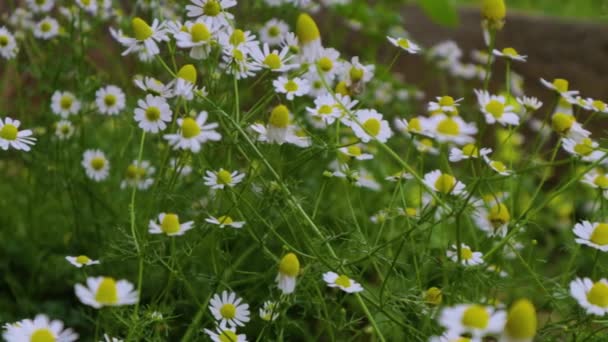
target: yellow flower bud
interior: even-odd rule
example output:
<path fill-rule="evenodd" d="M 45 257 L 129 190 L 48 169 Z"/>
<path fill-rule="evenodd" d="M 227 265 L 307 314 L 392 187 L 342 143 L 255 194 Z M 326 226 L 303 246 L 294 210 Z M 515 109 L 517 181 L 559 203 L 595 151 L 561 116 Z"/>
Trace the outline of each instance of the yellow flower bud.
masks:
<path fill-rule="evenodd" d="M 493 21 L 501 21 L 505 18 L 506 14 L 506 8 L 504 0 L 483 0 L 481 6 L 481 13 L 484 18 Z"/>
<path fill-rule="evenodd" d="M 196 84 L 197 78 L 197 72 L 195 67 L 191 64 L 187 64 L 182 67 L 178 72 L 177 76 L 180 78 L 190 82 L 194 84 Z"/>
<path fill-rule="evenodd" d="M 510 337 L 518 339 L 530 339 L 535 336 L 537 327 L 537 320 L 535 307 L 528 299 L 520 299 L 513 304 L 510 309 L 507 316 L 507 321 L 505 327 L 505 333 Z"/>
<path fill-rule="evenodd" d="M 320 33 L 318 28 L 313 18 L 309 15 L 305 13 L 301 13 L 297 20 L 296 27 L 296 33 L 299 40 L 301 44 L 307 44 L 320 38 Z"/>
<path fill-rule="evenodd" d="M 136 39 L 140 41 L 143 41 L 152 36 L 154 32 L 153 31 L 151 27 L 142 19 L 138 17 L 132 19 L 132 28 Z"/>

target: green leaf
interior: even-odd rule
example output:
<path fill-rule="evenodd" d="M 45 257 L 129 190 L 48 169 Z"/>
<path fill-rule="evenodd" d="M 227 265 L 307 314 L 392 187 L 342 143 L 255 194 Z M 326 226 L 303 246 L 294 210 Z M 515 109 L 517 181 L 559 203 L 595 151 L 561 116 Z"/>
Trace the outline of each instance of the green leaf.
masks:
<path fill-rule="evenodd" d="M 426 15 L 429 16 L 432 21 L 438 24 L 451 27 L 457 26 L 459 23 L 459 19 L 455 4 L 452 0 L 419 0 L 419 3 Z"/>

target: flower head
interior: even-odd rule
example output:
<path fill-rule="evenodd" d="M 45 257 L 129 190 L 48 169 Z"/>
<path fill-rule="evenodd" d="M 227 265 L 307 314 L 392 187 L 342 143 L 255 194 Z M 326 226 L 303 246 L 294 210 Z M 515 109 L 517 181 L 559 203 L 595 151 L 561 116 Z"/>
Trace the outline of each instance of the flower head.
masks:
<path fill-rule="evenodd" d="M 88 305 L 94 308 L 99 309 L 105 306 L 116 306 L 129 305 L 137 303 L 139 299 L 138 294 L 133 285 L 126 280 L 116 280 L 110 277 L 89 277 L 86 282 L 86 286 L 79 284 L 75 284 L 75 289 L 76 295 L 83 304 Z"/>

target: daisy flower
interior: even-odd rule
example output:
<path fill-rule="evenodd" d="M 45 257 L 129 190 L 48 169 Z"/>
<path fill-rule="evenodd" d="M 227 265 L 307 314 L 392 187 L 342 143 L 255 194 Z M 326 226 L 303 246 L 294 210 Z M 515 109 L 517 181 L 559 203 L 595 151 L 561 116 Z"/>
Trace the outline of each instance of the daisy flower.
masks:
<path fill-rule="evenodd" d="M 3 338 L 8 342 L 23 342 L 27 341 L 36 342 L 40 341 L 43 342 L 49 341 L 66 342 L 70 342 L 78 340 L 79 335 L 69 328 L 65 329 L 64 327 L 64 323 L 58 320 L 52 320 L 47 316 L 43 314 L 39 314 L 33 319 L 25 319 L 12 324 L 7 324 L 6 329 L 3 333 Z"/>
<path fill-rule="evenodd" d="M 401 170 L 391 175 L 386 177 L 385 180 L 393 182 L 397 182 L 401 180 L 410 180 L 414 178 L 414 176 L 406 171 L 405 170 Z"/>
<path fill-rule="evenodd" d="M 228 227 L 236 228 L 237 229 L 241 228 L 245 225 L 245 221 L 235 221 L 229 216 L 221 216 L 217 217 L 211 216 L 210 217 L 205 219 L 206 222 L 217 225 L 221 228 Z"/>
<path fill-rule="evenodd" d="M 335 77 L 342 69 L 342 64 L 340 60 L 340 53 L 336 49 L 330 48 L 324 48 L 319 52 L 319 56 L 309 68 L 309 72 L 319 74 L 328 82 L 333 81 Z"/>
<path fill-rule="evenodd" d="M 175 36 L 177 46 L 181 48 L 187 48 L 191 49 L 189 55 L 192 59 L 201 60 L 207 58 L 212 46 L 214 42 L 215 29 L 211 26 L 207 26 L 204 22 L 186 23 L 185 30 L 180 30 Z"/>
<path fill-rule="evenodd" d="M 75 284 L 75 291 L 76 295 L 83 304 L 88 305 L 96 309 L 99 309 L 106 306 L 118 306 L 129 305 L 137 303 L 139 299 L 138 294 L 133 285 L 126 280 L 116 280 L 110 277 L 89 277 L 86 281 L 86 286 L 79 284 Z"/>
<path fill-rule="evenodd" d="M 308 13 L 303 13 L 298 16 L 296 27 L 296 33 L 300 46 L 300 55 L 303 61 L 308 62 L 313 62 L 318 58 L 323 48 L 320 33 L 315 21 Z"/>
<path fill-rule="evenodd" d="M 505 58 L 510 60 L 522 62 L 526 62 L 527 56 L 523 55 L 520 55 L 515 49 L 511 47 L 508 47 L 501 50 L 495 49 L 493 50 L 493 54 L 496 56 Z"/>
<path fill-rule="evenodd" d="M 265 23 L 259 32 L 260 39 L 263 43 L 267 43 L 268 45 L 273 46 L 280 45 L 283 40 L 285 36 L 289 31 L 289 26 L 284 21 L 274 18 Z"/>
<path fill-rule="evenodd" d="M 29 151 L 36 141 L 31 130 L 19 130 L 21 123 L 20 121 L 6 116 L 4 119 L 0 118 L 0 149 L 7 151 L 10 147 L 17 150 Z"/>
<path fill-rule="evenodd" d="M 262 320 L 267 321 L 272 321 L 276 320 L 279 316 L 279 303 L 272 301 L 265 301 L 262 308 L 259 309 L 259 315 Z"/>
<path fill-rule="evenodd" d="M 350 62 L 346 61 L 342 63 L 342 73 L 344 74 L 343 79 L 346 79 L 346 84 L 349 86 L 360 83 L 364 84 L 369 82 L 373 78 L 375 70 L 375 65 L 372 64 L 368 65 L 364 65 L 359 61 L 359 57 L 355 56 L 351 60 Z"/>
<path fill-rule="evenodd" d="M 98 109 L 101 114 L 112 115 L 116 115 L 120 113 L 125 107 L 125 94 L 118 86 L 110 85 L 100 89 L 96 93 L 96 99 L 95 101 Z"/>
<path fill-rule="evenodd" d="M 477 134 L 477 129 L 476 125 L 467 123 L 460 117 L 456 115 L 450 116 L 443 114 L 436 114 L 424 121 L 423 130 L 428 133 L 440 143 L 449 142 L 459 145 L 463 145 L 474 141 L 473 135 Z"/>
<path fill-rule="evenodd" d="M 82 165 L 84 168 L 87 176 L 91 179 L 97 182 L 103 181 L 108 178 L 109 174 L 110 167 L 110 163 L 103 152 L 99 150 L 86 150 L 83 155 Z"/>
<path fill-rule="evenodd" d="M 410 133 L 423 134 L 423 128 L 426 119 L 428 118 L 420 117 L 412 117 L 409 121 L 403 118 L 395 118 L 393 123 L 398 132 L 400 132 L 406 136 L 410 137 Z"/>
<path fill-rule="evenodd" d="M 354 181 L 354 185 L 358 187 L 363 188 L 369 189 L 375 191 L 379 191 L 381 188 L 381 186 L 370 172 L 362 168 L 357 171 L 354 171 L 350 176 Z"/>
<path fill-rule="evenodd" d="M 96 15 L 98 10 L 98 0 L 76 0 L 76 4 L 83 10 L 87 12 L 92 15 Z"/>
<path fill-rule="evenodd" d="M 334 123 L 336 119 L 340 118 L 342 114 L 339 107 L 334 98 L 331 94 L 327 93 L 323 95 L 316 98 L 314 102 L 315 107 L 307 107 L 306 109 L 309 114 L 316 118 L 318 118 L 323 121 L 326 125 L 330 125 Z"/>
<path fill-rule="evenodd" d="M 209 337 L 213 342 L 247 342 L 247 337 L 243 334 L 236 334 L 236 327 L 228 327 L 225 323 L 221 323 L 216 326 L 214 331 L 208 329 L 204 329 L 204 331 Z"/>
<path fill-rule="evenodd" d="M 35 13 L 39 13 L 50 12 L 52 8 L 53 8 L 55 4 L 55 0 L 26 0 L 28 7 Z"/>
<path fill-rule="evenodd" d="M 465 244 L 461 244 L 460 253 L 460 263 L 465 266 L 474 266 L 479 265 L 483 263 L 483 254 L 480 252 L 473 251 L 470 247 Z M 446 256 L 455 262 L 458 262 L 458 251 L 456 245 L 452 245 L 451 248 L 446 251 Z"/>
<path fill-rule="evenodd" d="M 503 162 L 490 159 L 486 154 L 483 158 L 487 165 L 502 176 L 507 176 L 512 175 L 513 171 L 508 169 L 506 165 Z"/>
<path fill-rule="evenodd" d="M 230 21 L 235 17 L 230 13 L 225 10 L 227 9 L 236 6 L 238 1 L 234 0 L 191 0 L 192 5 L 186 5 L 187 15 L 189 17 L 194 17 L 203 21 L 208 25 L 220 28 L 230 26 Z"/>
<path fill-rule="evenodd" d="M 277 93 L 281 93 L 286 94 L 286 98 L 290 101 L 294 99 L 294 97 L 300 97 L 306 95 L 310 90 L 310 85 L 308 80 L 297 77 L 293 78 L 289 78 L 284 76 L 280 76 L 275 80 L 273 81 L 273 85 Z"/>
<path fill-rule="evenodd" d="M 40 39 L 49 40 L 55 37 L 59 34 L 59 25 L 57 21 L 53 18 L 49 17 L 45 17 L 37 23 L 36 23 L 34 28 L 33 33 L 35 37 Z"/>
<path fill-rule="evenodd" d="M 471 334 L 473 339 L 479 339 L 488 334 L 493 334 L 500 333 L 504 326 L 506 318 L 505 312 L 489 306 L 484 306 L 476 304 L 461 304 L 450 307 L 447 307 L 442 310 L 438 319 L 440 324 L 450 332 L 459 335 L 465 333 Z"/>
<path fill-rule="evenodd" d="M 186 64 L 180 68 L 177 74 L 177 78 L 170 82 L 168 86 L 173 88 L 172 94 L 175 96 L 184 98 L 188 100 L 193 100 L 195 93 L 202 95 L 206 95 L 204 88 L 199 90 L 196 86 L 198 74 L 196 68 L 193 64 Z"/>
<path fill-rule="evenodd" d="M 144 51 L 148 56 L 154 56 L 160 53 L 158 43 L 169 40 L 166 30 L 163 24 L 160 23 L 158 19 L 154 19 L 151 26 L 141 18 L 136 17 L 131 20 L 131 27 L 135 37 L 130 37 L 123 35 L 121 31 L 115 31 L 111 28 L 112 35 L 127 49 L 121 54 L 124 56 L 134 52 Z"/>
<path fill-rule="evenodd" d="M 97 264 L 101 264 L 99 260 L 94 260 L 85 255 L 81 255 L 77 256 L 67 256 L 65 257 L 68 262 L 74 266 L 78 268 L 80 268 L 84 266 L 88 266 Z"/>
<path fill-rule="evenodd" d="M 266 126 L 260 123 L 255 123 L 249 127 L 253 132 L 257 134 L 257 140 L 261 142 L 282 144 L 285 143 L 292 144 L 299 147 L 304 148 L 311 146 L 312 142 L 311 138 L 307 134 L 304 130 L 294 125 L 289 125 L 286 130 L 285 135 L 278 140 L 270 140 L 268 134 L 268 126 L 272 130 L 277 130 L 277 127 L 270 127 L 272 125 L 270 123 Z M 276 136 L 273 136 L 273 139 L 276 139 Z"/>
<path fill-rule="evenodd" d="M 59 115 L 64 118 L 66 118 L 70 115 L 73 115 L 78 113 L 81 107 L 81 103 L 76 98 L 73 93 L 66 91 L 62 91 L 57 90 L 53 94 L 51 98 L 51 109 L 53 113 Z"/>
<path fill-rule="evenodd" d="M 508 227 L 511 217 L 508 209 L 503 203 L 497 203 L 488 208 L 482 207 L 478 208 L 473 214 L 476 225 L 490 237 L 495 236 L 505 237 L 508 231 Z"/>
<path fill-rule="evenodd" d="M 145 99 L 138 100 L 138 106 L 134 111 L 134 119 L 138 124 L 138 126 L 146 132 L 153 133 L 157 133 L 166 129 L 168 122 L 171 122 L 172 118 L 172 110 L 164 97 L 148 94 Z"/>
<path fill-rule="evenodd" d="M 60 140 L 66 140 L 72 137 L 75 131 L 75 129 L 71 122 L 67 120 L 61 120 L 55 124 L 55 134 L 59 139 Z"/>
<path fill-rule="evenodd" d="M 270 143 L 276 143 L 281 144 L 287 141 L 290 132 L 291 122 L 291 114 L 287 106 L 283 105 L 277 105 L 271 110 L 270 115 L 266 129 L 266 137 Z"/>
<path fill-rule="evenodd" d="M 151 176 L 155 173 L 155 168 L 151 165 L 149 161 L 143 160 L 139 161 L 135 159 L 132 164 L 128 166 L 126 171 L 124 180 L 121 183 L 121 189 L 128 187 L 135 187 L 140 190 L 146 190 L 154 183 L 154 179 Z"/>
<path fill-rule="evenodd" d="M 235 49 L 239 49 L 248 53 L 254 49 L 258 48 L 259 44 L 256 37 L 249 31 L 244 31 L 240 29 L 236 29 L 231 27 L 228 27 L 218 32 L 218 40 L 220 45 L 223 49 L 228 50 Z"/>
<path fill-rule="evenodd" d="M 216 123 L 206 123 L 208 118 L 208 113 L 202 110 L 196 118 L 196 119 L 189 117 L 177 120 L 179 128 L 177 134 L 165 134 L 164 137 L 174 149 L 190 150 L 195 153 L 199 152 L 203 144 L 209 141 L 220 141 L 222 136 L 216 129 L 219 125 Z"/>
<path fill-rule="evenodd" d="M 19 49 L 14 36 L 6 27 L 0 25 L 0 56 L 8 60 L 13 59 L 18 53 Z"/>
<path fill-rule="evenodd" d="M 543 85 L 549 89 L 558 92 L 561 96 L 566 98 L 575 96 L 580 92 L 576 90 L 569 90 L 569 83 L 567 80 L 560 78 L 556 78 L 551 82 L 544 80 L 542 77 L 540 80 Z"/>
<path fill-rule="evenodd" d="M 608 199 L 608 177 L 605 173 L 598 169 L 594 169 L 587 172 L 580 181 L 592 187 L 603 191 L 604 197 Z"/>
<path fill-rule="evenodd" d="M 149 220 L 149 234 L 165 234 L 168 236 L 180 236 L 185 234 L 189 230 L 194 228 L 194 221 L 188 221 L 180 224 L 179 218 L 177 214 L 169 213 L 160 213 L 157 220 Z"/>
<path fill-rule="evenodd" d="M 589 138 L 584 138 L 579 140 L 564 138 L 562 141 L 562 147 L 570 154 L 577 157 L 586 162 L 594 162 L 604 158 L 605 152 L 597 150 L 599 148 L 599 144 Z"/>
<path fill-rule="evenodd" d="M 243 47 L 237 47 L 223 48 L 222 57 L 223 62 L 220 66 L 227 71 L 227 73 L 235 76 L 239 80 L 254 76 L 256 71 L 260 70 L 262 68 L 254 61 L 253 61 L 250 55 L 252 50 L 260 50 L 257 46 L 255 48 L 251 49 Z M 272 56 L 271 58 L 270 63 L 272 60 Z"/>
<path fill-rule="evenodd" d="M 411 54 L 417 54 L 421 50 L 419 46 L 413 42 L 405 38 L 398 38 L 387 36 L 387 38 L 391 44 L 397 47 L 402 49 L 407 52 Z"/>
<path fill-rule="evenodd" d="M 355 135 L 366 143 L 373 139 L 375 139 L 384 144 L 393 134 L 387 121 L 383 119 L 383 116 L 374 109 L 362 109 L 355 112 L 357 123 L 351 126 Z"/>
<path fill-rule="evenodd" d="M 536 314 L 536 310 L 532 302 L 527 299 L 519 299 L 511 306 L 508 312 L 503 333 L 500 340 L 502 342 L 532 342 L 536 334 L 537 326 L 538 324 Z"/>
<path fill-rule="evenodd" d="M 336 287 L 347 293 L 353 293 L 362 292 L 363 290 L 362 286 L 358 283 L 345 275 L 338 275 L 337 273 L 329 271 L 323 274 L 323 279 L 329 287 L 336 288 Z"/>
<path fill-rule="evenodd" d="M 455 100 L 450 96 L 443 96 L 441 97 L 436 97 L 437 102 L 430 101 L 428 104 L 427 110 L 432 113 L 435 112 L 442 112 L 449 115 L 458 113 L 458 109 L 459 103 L 463 100 L 462 98 Z"/>
<path fill-rule="evenodd" d="M 170 98 L 174 96 L 172 88 L 172 85 L 168 84 L 166 85 L 162 82 L 153 77 L 144 76 L 136 75 L 133 80 L 135 86 L 142 90 L 164 98 Z"/>
<path fill-rule="evenodd" d="M 472 158 L 476 159 L 480 157 L 484 157 L 492 152 L 492 149 L 488 148 L 481 148 L 481 150 L 473 143 L 469 143 L 462 147 L 462 149 L 453 146 L 450 150 L 449 160 L 452 162 L 457 162 L 463 160 Z"/>
<path fill-rule="evenodd" d="M 236 296 L 234 292 L 223 291 L 221 295 L 216 293 L 210 301 L 209 309 L 216 320 L 221 324 L 226 324 L 231 327 L 244 326 L 250 319 L 249 305 L 245 303 L 241 303 L 242 299 Z"/>
<path fill-rule="evenodd" d="M 517 102 L 522 106 L 523 106 L 528 113 L 531 113 L 541 108 L 543 104 L 540 100 L 535 97 L 530 97 L 522 96 L 524 97 L 519 97 L 517 98 Z"/>
<path fill-rule="evenodd" d="M 566 138 L 568 138 L 576 140 L 580 140 L 588 137 L 591 133 L 585 129 L 578 123 L 573 115 L 560 112 L 553 115 L 551 124 L 553 129 L 559 134 Z"/>
<path fill-rule="evenodd" d="M 586 311 L 589 314 L 600 316 L 604 316 L 608 311 L 608 280 L 604 279 L 600 279 L 599 281 L 595 282 L 588 278 L 577 278 L 570 283 L 570 293 Z"/>
<path fill-rule="evenodd" d="M 292 56 L 288 55 L 289 49 L 286 47 L 281 48 L 281 50 L 271 50 L 268 44 L 264 44 L 262 48 L 257 48 L 250 52 L 255 64 L 259 67 L 267 69 L 274 72 L 285 72 L 299 67 L 297 63 L 289 64 L 288 63 L 292 58 Z"/>
<path fill-rule="evenodd" d="M 592 223 L 588 221 L 582 221 L 574 226 L 573 232 L 577 237 L 575 240 L 577 243 L 589 246 L 604 252 L 608 252 L 608 224 L 604 223 Z"/>
<path fill-rule="evenodd" d="M 215 172 L 210 171 L 206 171 L 206 176 L 204 176 L 205 185 L 209 186 L 213 189 L 224 189 L 224 187 L 234 187 L 244 179 L 245 174 L 237 171 L 230 172 L 221 168 Z"/>
<path fill-rule="evenodd" d="M 591 111 L 595 112 L 604 113 L 608 113 L 608 104 L 600 100 L 595 100 L 591 98 L 587 98 L 586 100 L 583 100 L 584 108 Z"/>
<path fill-rule="evenodd" d="M 354 158 L 357 160 L 368 160 L 373 159 L 374 156 L 372 154 L 366 153 L 363 152 L 362 147 L 364 145 L 358 144 L 348 146 L 339 148 L 339 151 L 346 156 Z"/>
<path fill-rule="evenodd" d="M 486 91 L 476 89 L 475 91 L 481 111 L 485 116 L 486 122 L 489 124 L 493 124 L 497 122 L 504 126 L 509 125 L 519 125 L 519 116 L 514 112 L 514 108 L 511 106 L 506 104 L 506 100 L 504 96 L 500 95 L 491 95 Z"/>
<path fill-rule="evenodd" d="M 463 183 L 459 181 L 453 176 L 447 173 L 443 173 L 439 170 L 434 170 L 424 175 L 423 183 L 432 190 L 443 194 L 460 195 L 466 194 L 465 187 Z"/>
<path fill-rule="evenodd" d="M 296 279 L 300 272 L 300 263 L 298 257 L 293 253 L 287 253 L 281 260 L 279 264 L 279 268 L 277 276 L 275 280 L 280 291 L 284 294 L 290 294 L 294 292 L 296 284 Z"/>

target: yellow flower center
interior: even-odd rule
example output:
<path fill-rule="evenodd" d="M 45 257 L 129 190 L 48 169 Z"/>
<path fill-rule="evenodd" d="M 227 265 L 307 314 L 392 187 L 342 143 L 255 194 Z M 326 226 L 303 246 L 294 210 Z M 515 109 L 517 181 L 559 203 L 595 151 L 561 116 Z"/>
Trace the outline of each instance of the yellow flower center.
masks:
<path fill-rule="evenodd" d="M 444 96 L 439 99 L 439 105 L 442 106 L 452 106 L 455 104 L 455 100 L 450 96 Z"/>
<path fill-rule="evenodd" d="M 408 126 L 410 131 L 421 131 L 421 122 L 419 118 L 412 118 L 409 122 Z"/>
<path fill-rule="evenodd" d="M 268 31 L 269 36 L 273 37 L 277 37 L 279 36 L 281 32 L 279 28 L 277 26 L 273 26 L 269 28 Z"/>
<path fill-rule="evenodd" d="M 217 179 L 220 184 L 228 185 L 232 183 L 232 176 L 230 172 L 223 169 L 222 169 L 216 173 Z"/>
<path fill-rule="evenodd" d="M 81 256 L 77 256 L 75 261 L 79 264 L 81 264 L 81 265 L 89 263 L 91 260 L 88 256 L 84 255 L 79 255 Z"/>
<path fill-rule="evenodd" d="M 0 138 L 7 140 L 11 140 L 12 141 L 17 139 L 18 135 L 18 128 L 15 126 L 11 124 L 5 124 L 0 130 Z"/>
<path fill-rule="evenodd" d="M 503 172 L 507 171 L 507 168 L 505 164 L 500 161 L 491 161 L 489 165 L 497 171 L 502 173 Z"/>
<path fill-rule="evenodd" d="M 357 156 L 361 156 L 362 154 L 361 148 L 358 146 L 355 145 L 347 147 L 347 150 L 350 155 Z"/>
<path fill-rule="evenodd" d="M 489 323 L 490 315 L 487 310 L 483 307 L 479 305 L 470 305 L 464 312 L 462 318 L 462 324 L 468 327 L 479 329 L 485 329 Z"/>
<path fill-rule="evenodd" d="M 595 283 L 587 294 L 587 298 L 590 303 L 597 306 L 604 308 L 608 307 L 608 285 L 602 282 Z"/>
<path fill-rule="evenodd" d="M 294 92 L 298 90 L 299 88 L 297 83 L 292 80 L 288 80 L 288 81 L 285 85 L 285 89 L 289 92 Z"/>
<path fill-rule="evenodd" d="M 104 102 L 106 106 L 111 107 L 115 105 L 117 101 L 117 100 L 116 96 L 112 94 L 109 94 L 104 97 Z"/>
<path fill-rule="evenodd" d="M 116 304 L 118 301 L 118 296 L 116 282 L 113 278 L 108 277 L 104 277 L 100 283 L 95 296 L 95 300 L 100 303 L 106 305 Z"/>
<path fill-rule="evenodd" d="M 234 342 L 238 341 L 238 337 L 236 333 L 230 330 L 223 330 L 221 334 L 219 336 L 219 341 L 222 342 Z"/>
<path fill-rule="evenodd" d="M 343 288 L 348 288 L 351 286 L 351 282 L 350 278 L 345 275 L 341 275 L 333 282 L 337 285 Z"/>
<path fill-rule="evenodd" d="M 167 213 L 163 218 L 161 224 L 161 230 L 166 234 L 174 234 L 179 232 L 180 230 L 180 224 L 178 216 L 175 214 Z"/>
<path fill-rule="evenodd" d="M 466 261 L 472 259 L 473 257 L 473 253 L 471 249 L 467 247 L 461 247 L 461 251 L 460 253 L 461 259 Z"/>
<path fill-rule="evenodd" d="M 439 288 L 435 287 L 431 287 L 425 292 L 424 297 L 424 301 L 428 304 L 433 305 L 437 305 L 441 304 L 442 300 L 442 292 Z"/>
<path fill-rule="evenodd" d="M 345 96 L 350 96 L 351 94 L 350 90 L 346 82 L 347 81 L 339 81 L 335 88 L 335 92 L 338 94 Z"/>
<path fill-rule="evenodd" d="M 233 304 L 227 303 L 228 304 L 224 304 L 220 309 L 220 313 L 223 318 L 230 319 L 234 318 L 236 314 L 236 308 Z"/>
<path fill-rule="evenodd" d="M 154 122 L 159 120 L 161 115 L 161 112 L 159 108 L 157 107 L 151 106 L 146 109 L 145 114 L 147 120 L 150 121 Z"/>
<path fill-rule="evenodd" d="M 601 174 L 597 176 L 596 177 L 593 182 L 596 185 L 600 188 L 603 189 L 607 189 L 608 187 L 608 178 L 606 175 L 602 174 Z"/>
<path fill-rule="evenodd" d="M 486 111 L 490 113 L 493 117 L 497 119 L 501 118 L 504 112 L 504 104 L 499 101 L 495 100 L 492 100 L 488 102 L 485 107 Z"/>
<path fill-rule="evenodd" d="M 328 72 L 332 70 L 333 68 L 333 61 L 328 57 L 321 57 L 317 62 L 320 69 L 324 72 Z"/>
<path fill-rule="evenodd" d="M 244 31 L 243 31 L 239 29 L 235 29 L 231 35 L 229 39 L 230 44 L 234 46 L 237 46 L 242 43 L 245 42 L 245 38 L 246 39 Z"/>
<path fill-rule="evenodd" d="M 518 339 L 529 339 L 535 336 L 537 327 L 537 322 L 536 311 L 533 305 L 529 300 L 521 299 L 514 303 L 510 309 L 507 316 L 507 321 L 505 326 L 505 330 L 508 336 Z"/>
<path fill-rule="evenodd" d="M 488 20 L 499 21 L 505 18 L 506 14 L 506 8 L 504 0 L 482 0 L 481 10 L 482 16 Z"/>
<path fill-rule="evenodd" d="M 488 218 L 494 227 L 499 227 L 509 222 L 510 220 L 510 214 L 508 208 L 504 204 L 500 203 L 490 208 L 488 215 Z"/>
<path fill-rule="evenodd" d="M 298 16 L 296 27 L 296 34 L 299 41 L 303 44 L 307 44 L 320 38 L 320 33 L 318 28 L 314 20 L 307 13 L 303 13 Z"/>
<path fill-rule="evenodd" d="M 432 147 L 433 147 L 433 141 L 431 139 L 425 138 L 419 141 L 422 146 L 427 148 L 428 149 Z"/>
<path fill-rule="evenodd" d="M 220 3 L 216 0 L 208 0 L 208 2 L 204 5 L 203 10 L 204 14 L 208 16 L 216 16 L 221 12 L 221 8 Z"/>
<path fill-rule="evenodd" d="M 299 274 L 300 270 L 300 265 L 299 261 L 297 257 L 294 253 L 287 253 L 281 260 L 279 266 L 279 272 L 284 275 L 291 277 L 295 277 Z"/>
<path fill-rule="evenodd" d="M 592 103 L 592 106 L 597 110 L 601 111 L 605 111 L 607 106 L 603 101 L 598 100 L 594 100 Z"/>
<path fill-rule="evenodd" d="M 237 49 L 233 49 L 232 54 L 235 61 L 240 62 L 244 61 L 245 57 L 245 56 L 241 50 Z"/>
<path fill-rule="evenodd" d="M 504 48 L 502 51 L 503 54 L 510 57 L 515 57 L 519 56 L 518 52 L 513 48 L 511 47 L 507 47 L 509 48 Z"/>
<path fill-rule="evenodd" d="M 323 105 L 319 108 L 318 112 L 319 114 L 324 115 L 328 115 L 332 113 L 333 111 L 333 107 L 329 105 Z"/>
<path fill-rule="evenodd" d="M 553 81 L 553 85 L 556 89 L 558 92 L 562 93 L 568 91 L 569 87 L 569 83 L 568 81 L 564 79 L 558 78 Z"/>
<path fill-rule="evenodd" d="M 208 41 L 211 36 L 211 34 L 207 27 L 204 23 L 196 23 L 191 27 L 191 31 L 192 41 L 195 42 Z"/>
<path fill-rule="evenodd" d="M 91 4 L 91 0 L 81 0 L 83 4 L 83 5 L 88 6 Z"/>
<path fill-rule="evenodd" d="M 47 32 L 51 31 L 52 27 L 51 23 L 46 21 L 41 23 L 40 28 L 42 32 Z"/>
<path fill-rule="evenodd" d="M 552 127 L 553 127 L 555 131 L 562 134 L 567 133 L 576 121 L 574 117 L 570 115 L 563 113 L 557 113 L 553 116 L 552 121 Z"/>
<path fill-rule="evenodd" d="M 578 143 L 574 146 L 574 151 L 578 154 L 583 156 L 587 156 L 589 155 L 594 151 L 593 144 L 592 140 L 588 138 L 584 138 Z"/>
<path fill-rule="evenodd" d="M 287 128 L 289 124 L 289 112 L 288 108 L 284 105 L 278 105 L 270 112 L 269 124 L 274 127 L 281 128 Z"/>
<path fill-rule="evenodd" d="M 73 103 L 73 99 L 72 97 L 68 95 L 65 95 L 60 98 L 60 107 L 65 110 L 67 110 L 71 108 Z"/>
<path fill-rule="evenodd" d="M 131 180 L 140 179 L 146 176 L 146 170 L 143 168 L 132 164 L 128 166 L 126 173 L 126 178 L 130 179 Z"/>
<path fill-rule="evenodd" d="M 410 47 L 410 43 L 407 39 L 403 38 L 399 38 L 397 41 L 398 46 L 404 49 L 408 49 Z"/>
<path fill-rule="evenodd" d="M 191 64 L 187 64 L 182 67 L 178 72 L 177 77 L 188 81 L 193 84 L 196 84 L 197 80 L 197 72 L 195 67 Z"/>
<path fill-rule="evenodd" d="M 7 36 L 3 35 L 1 36 L 0 37 L 0 45 L 1 47 L 5 47 L 7 46 L 9 42 L 9 38 Z"/>
<path fill-rule="evenodd" d="M 135 37 L 138 41 L 143 41 L 147 39 L 153 35 L 154 33 L 151 27 L 142 19 L 138 17 L 137 17 L 132 20 L 132 27 Z"/>
<path fill-rule="evenodd" d="M 462 149 L 462 153 L 467 156 L 472 157 L 478 157 L 479 155 L 479 151 L 477 147 L 473 144 L 466 144 Z"/>
<path fill-rule="evenodd" d="M 263 63 L 271 69 L 278 69 L 282 66 L 282 62 L 280 57 L 278 54 L 274 53 L 270 53 L 265 58 Z"/>
<path fill-rule="evenodd" d="M 456 184 L 456 179 L 452 175 L 446 174 L 441 174 L 437 179 L 434 184 L 437 191 L 446 194 L 450 193 L 453 189 Z"/>
<path fill-rule="evenodd" d="M 595 228 L 592 234 L 591 233 L 590 241 L 596 244 L 601 246 L 608 245 L 608 224 L 604 223 L 599 223 Z"/>
<path fill-rule="evenodd" d="M 437 131 L 445 135 L 456 136 L 458 135 L 460 131 L 459 126 L 457 122 L 451 118 L 446 118 L 439 123 L 437 127 Z"/>
<path fill-rule="evenodd" d="M 374 118 L 370 118 L 364 122 L 362 126 L 365 132 L 370 135 L 375 137 L 376 136 L 380 133 L 381 129 L 381 123 L 378 119 Z"/>
<path fill-rule="evenodd" d="M 201 131 L 201 129 L 197 122 L 192 118 L 188 117 L 183 119 L 181 127 L 182 132 L 182 136 L 187 139 L 195 137 L 199 135 Z"/>
<path fill-rule="evenodd" d="M 363 79 L 364 74 L 364 70 L 362 69 L 356 68 L 354 67 L 350 69 L 349 74 L 352 81 L 357 82 Z"/>
<path fill-rule="evenodd" d="M 229 216 L 222 216 L 218 217 L 219 224 L 229 225 L 233 223 L 233 219 Z"/>
<path fill-rule="evenodd" d="M 35 330 L 31 335 L 30 338 L 30 342 L 54 342 L 57 340 L 56 339 L 54 335 L 49 329 L 45 328 Z"/>
<path fill-rule="evenodd" d="M 91 166 L 94 170 L 99 171 L 103 169 L 106 164 L 106 162 L 105 158 L 101 157 L 94 157 L 93 159 L 92 157 L 90 164 Z"/>

